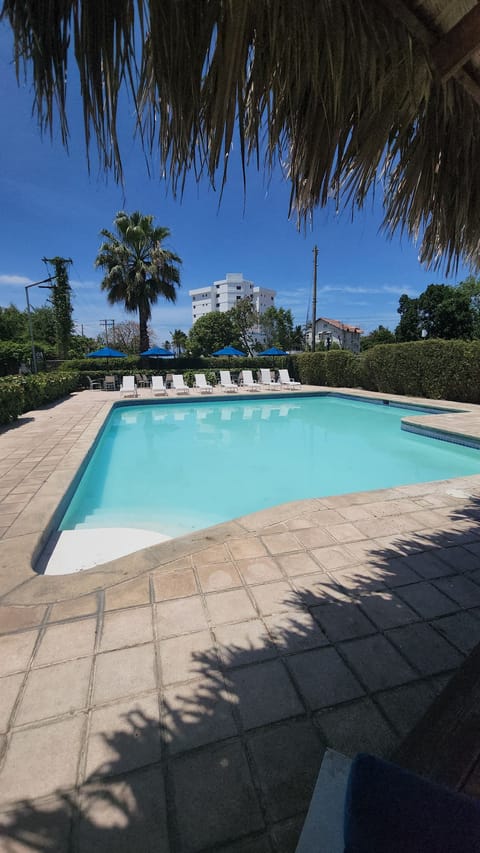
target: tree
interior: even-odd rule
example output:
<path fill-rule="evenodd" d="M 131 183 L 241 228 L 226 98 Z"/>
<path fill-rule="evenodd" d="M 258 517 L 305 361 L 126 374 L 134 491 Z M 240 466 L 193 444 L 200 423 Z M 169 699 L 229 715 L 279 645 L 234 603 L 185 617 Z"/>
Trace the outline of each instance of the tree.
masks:
<path fill-rule="evenodd" d="M 206 355 L 210 355 L 217 350 L 234 343 L 234 328 L 230 312 L 210 312 L 198 318 L 193 325 L 188 335 L 187 344 L 187 349 L 193 356 Z"/>
<path fill-rule="evenodd" d="M 156 304 L 160 296 L 171 302 L 175 302 L 180 281 L 179 267 L 181 260 L 178 255 L 163 247 L 162 242 L 170 236 L 169 228 L 153 225 L 153 216 L 141 214 L 138 210 L 130 215 L 121 210 L 116 216 L 114 222 L 116 234 L 104 229 L 100 233 L 105 239 L 101 246 L 94 265 L 106 271 L 100 287 L 107 292 L 107 298 L 110 304 L 123 303 L 127 312 L 138 313 L 140 332 L 140 352 L 149 348 L 149 337 L 147 324 L 151 317 L 151 306 Z"/>
<path fill-rule="evenodd" d="M 128 354 L 137 354 L 143 350 L 140 346 L 140 326 L 138 322 L 134 321 L 126 321 L 119 323 L 115 323 L 110 343 L 110 345 L 119 350 Z M 147 326 L 149 340 L 153 343 L 155 342 L 155 335 L 150 326 Z"/>
<path fill-rule="evenodd" d="M 57 326 L 54 309 L 52 305 L 45 305 L 31 310 L 31 319 L 33 336 L 35 341 L 50 344 L 48 345 L 57 347 Z"/>
<path fill-rule="evenodd" d="M 8 307 L 0 307 L 0 340 L 5 341 L 10 341 L 21 340 L 28 337 L 28 329 L 26 313 L 21 311 L 11 303 Z"/>
<path fill-rule="evenodd" d="M 443 284 L 431 284 L 420 296 L 418 300 L 419 315 L 421 328 L 425 330 L 427 338 L 460 339 L 471 339 L 473 334 L 473 317 L 468 296 L 456 288 Z"/>
<path fill-rule="evenodd" d="M 266 347 L 270 347 L 275 346 L 284 350 L 297 349 L 303 349 L 303 334 L 301 326 L 297 326 L 294 331 L 292 312 L 281 307 L 270 306 L 260 317 L 260 325 L 265 336 L 265 343 Z"/>
<path fill-rule="evenodd" d="M 171 338 L 176 354 L 180 355 L 186 347 L 187 342 L 188 338 L 186 333 L 179 329 L 175 329 L 171 334 Z"/>
<path fill-rule="evenodd" d="M 53 308 L 57 353 L 58 357 L 64 359 L 68 357 L 68 351 L 74 327 L 72 315 L 73 315 L 73 308 L 71 298 L 71 289 L 68 276 L 67 265 L 71 264 L 71 260 L 59 257 L 55 257 L 48 259 L 43 257 L 43 261 L 53 266 L 55 271 L 55 275 L 54 284 L 51 289 L 50 301 Z"/>
<path fill-rule="evenodd" d="M 400 315 L 400 321 L 395 330 L 395 337 L 398 342 L 405 342 L 419 340 L 421 339 L 421 327 L 419 313 L 418 299 L 412 299 L 406 294 L 402 294 L 399 300 L 399 306 L 397 311 Z"/>
<path fill-rule="evenodd" d="M 231 343 L 241 348 L 251 355 L 255 351 L 256 337 L 254 330 L 259 324 L 259 316 L 254 306 L 252 297 L 248 296 L 237 301 L 236 305 L 227 312 L 231 319 L 233 328 L 233 337 Z"/>
<path fill-rule="evenodd" d="M 395 343 L 396 339 L 395 334 L 387 328 L 380 324 L 379 326 L 367 335 L 361 337 L 360 342 L 361 351 L 365 351 L 378 344 L 382 344 Z"/>
<path fill-rule="evenodd" d="M 457 285 L 456 289 L 463 294 L 469 299 L 473 323 L 473 337 L 477 339 L 480 338 L 480 278 L 476 278 L 472 275 Z"/>

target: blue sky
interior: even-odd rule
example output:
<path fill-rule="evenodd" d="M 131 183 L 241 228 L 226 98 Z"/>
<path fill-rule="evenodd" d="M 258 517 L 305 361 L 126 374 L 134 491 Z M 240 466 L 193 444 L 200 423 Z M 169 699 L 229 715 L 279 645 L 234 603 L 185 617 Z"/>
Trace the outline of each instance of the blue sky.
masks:
<path fill-rule="evenodd" d="M 93 268 L 102 228 L 111 228 L 116 212 L 137 210 L 154 215 L 156 223 L 170 228 L 171 237 L 167 245 L 182 258 L 182 285 L 175 305 L 159 302 L 153 309 L 152 326 L 161 344 L 175 327 L 188 331 L 191 325 L 191 302 L 187 291 L 225 277 L 226 272 L 242 272 L 247 279 L 277 291 L 276 307 L 290 308 L 297 323 L 305 323 L 312 295 L 313 245 L 319 245 L 317 314 L 356 325 L 368 332 L 381 323 L 393 329 L 398 321 L 398 300 L 402 292 L 415 296 L 431 283 L 462 281 L 470 271 L 462 266 L 455 277 L 446 278 L 442 272 L 428 272 L 418 264 L 418 249 L 399 234 L 390 241 L 379 231 L 382 215 L 378 203 L 352 216 L 348 210 L 337 216 L 333 207 L 315 212 L 313 226 L 298 232 L 295 219 L 288 220 L 289 186 L 278 169 L 268 181 L 254 169 L 249 170 L 245 198 L 236 150 L 232 152 L 229 179 L 219 207 L 219 195 L 204 181 L 197 185 L 191 177 L 181 200 L 175 200 L 157 175 L 149 178 L 139 141 L 132 138 L 133 117 L 127 108 L 121 117 L 125 182 L 123 189 L 98 171 L 95 159 L 89 176 L 86 163 L 81 106 L 77 91 L 70 91 L 70 151 L 64 151 L 58 134 L 42 139 L 32 112 L 33 95 L 30 85 L 17 86 L 11 59 L 11 37 L 6 26 L 0 27 L 0 92 L 4 128 L 0 138 L 0 182 L 2 217 L 0 264 L 0 305 L 25 306 L 25 284 L 45 278 L 47 272 L 40 258 L 58 255 L 73 258 L 70 277 L 74 295 L 74 320 L 92 338 L 101 332 L 101 321 L 134 319 L 118 306 L 110 307 L 100 289 L 101 273 Z M 49 293 L 33 287 L 30 291 L 32 305 L 43 305 Z"/>

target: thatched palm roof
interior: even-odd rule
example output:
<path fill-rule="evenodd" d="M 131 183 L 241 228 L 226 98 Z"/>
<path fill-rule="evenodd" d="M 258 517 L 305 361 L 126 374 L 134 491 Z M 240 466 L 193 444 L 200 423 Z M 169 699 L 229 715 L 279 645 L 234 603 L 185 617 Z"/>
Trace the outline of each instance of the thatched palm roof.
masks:
<path fill-rule="evenodd" d="M 421 259 L 429 265 L 438 266 L 442 253 L 448 268 L 462 257 L 479 266 L 480 184 L 477 174 L 480 162 L 480 5 L 474 0 L 94 0 L 4 0 L 2 16 L 13 29 L 18 74 L 25 66 L 33 75 L 37 111 L 43 127 L 50 128 L 58 115 L 65 140 L 68 136 L 67 115 L 68 64 L 76 61 L 79 67 L 87 141 L 97 139 L 105 167 L 121 175 L 121 159 L 117 136 L 117 117 L 122 86 L 131 91 L 146 148 L 160 148 L 161 161 L 176 190 L 191 167 L 223 182 L 233 141 L 238 140 L 242 159 L 266 157 L 267 168 L 280 159 L 292 184 L 291 204 L 303 217 L 335 193 L 340 201 L 360 206 L 373 186 L 381 182 L 387 230 L 405 229 L 411 237 L 423 236 Z"/>

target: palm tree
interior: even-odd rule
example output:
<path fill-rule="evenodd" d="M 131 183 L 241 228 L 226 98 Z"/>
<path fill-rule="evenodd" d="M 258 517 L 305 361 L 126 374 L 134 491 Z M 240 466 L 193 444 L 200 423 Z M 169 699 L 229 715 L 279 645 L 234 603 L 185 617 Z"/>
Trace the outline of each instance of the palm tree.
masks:
<path fill-rule="evenodd" d="M 105 239 L 101 246 L 94 265 L 105 270 L 105 275 L 101 283 L 101 289 L 107 291 L 107 298 L 110 304 L 122 302 L 127 312 L 138 312 L 140 332 L 140 352 L 149 348 L 149 338 L 147 324 L 151 317 L 151 308 L 158 300 L 160 296 L 171 302 L 175 302 L 177 295 L 176 289 L 180 284 L 180 274 L 178 265 L 182 262 L 179 256 L 162 246 L 162 242 L 171 235 L 169 229 L 161 226 L 154 227 L 152 215 L 144 215 L 137 211 L 131 214 L 120 211 L 116 216 L 114 222 L 117 234 L 104 229 L 100 232 Z"/>
<path fill-rule="evenodd" d="M 180 355 L 185 348 L 187 340 L 187 336 L 186 333 L 179 329 L 175 329 L 171 334 L 171 338 L 176 354 Z"/>

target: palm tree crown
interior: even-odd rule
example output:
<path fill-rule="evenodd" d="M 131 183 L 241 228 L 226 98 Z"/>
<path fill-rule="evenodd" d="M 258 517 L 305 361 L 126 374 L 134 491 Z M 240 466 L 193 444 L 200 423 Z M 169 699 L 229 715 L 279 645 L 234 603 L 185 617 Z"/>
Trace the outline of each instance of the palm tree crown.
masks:
<path fill-rule="evenodd" d="M 147 324 L 151 317 L 151 308 L 158 300 L 160 296 L 171 302 L 176 302 L 177 288 L 180 284 L 180 257 L 162 246 L 162 242 L 171 235 L 168 228 L 153 225 L 153 215 L 145 215 L 137 211 L 131 214 L 121 211 L 114 217 L 115 234 L 104 228 L 100 233 L 105 239 L 100 248 L 95 261 L 95 266 L 104 270 L 105 274 L 100 287 L 107 292 L 107 298 L 110 304 L 122 302 L 127 312 L 138 313 L 140 330 L 140 351 L 148 349 L 149 343 Z"/>

